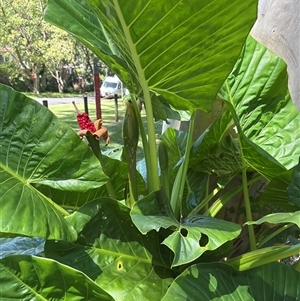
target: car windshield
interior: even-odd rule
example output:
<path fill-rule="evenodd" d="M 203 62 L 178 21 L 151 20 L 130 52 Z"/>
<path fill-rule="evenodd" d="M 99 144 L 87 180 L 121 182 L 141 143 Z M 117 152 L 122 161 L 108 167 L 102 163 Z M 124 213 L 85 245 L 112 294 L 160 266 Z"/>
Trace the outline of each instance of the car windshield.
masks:
<path fill-rule="evenodd" d="M 117 83 L 111 82 L 106 82 L 106 80 L 103 84 L 104 87 L 109 88 L 116 88 L 117 87 Z"/>

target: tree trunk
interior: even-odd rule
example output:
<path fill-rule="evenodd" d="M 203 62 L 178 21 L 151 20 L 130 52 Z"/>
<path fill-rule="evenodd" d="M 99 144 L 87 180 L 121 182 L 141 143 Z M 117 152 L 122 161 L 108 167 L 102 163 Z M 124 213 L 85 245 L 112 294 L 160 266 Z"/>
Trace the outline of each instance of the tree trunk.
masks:
<path fill-rule="evenodd" d="M 35 73 L 34 72 L 33 81 L 33 92 L 37 94 L 41 93 L 40 92 L 39 85 L 39 76 Z"/>
<path fill-rule="evenodd" d="M 56 76 L 55 77 L 58 85 L 58 89 L 59 93 L 63 93 L 64 91 L 64 82 L 62 77 L 61 76 L 61 72 L 57 70 L 56 72 Z"/>

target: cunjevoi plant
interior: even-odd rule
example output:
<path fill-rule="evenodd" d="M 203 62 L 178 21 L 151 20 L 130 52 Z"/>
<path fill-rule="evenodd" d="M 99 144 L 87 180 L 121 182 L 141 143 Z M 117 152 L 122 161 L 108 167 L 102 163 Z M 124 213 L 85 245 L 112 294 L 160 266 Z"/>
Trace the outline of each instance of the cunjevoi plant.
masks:
<path fill-rule="evenodd" d="M 99 142 L 90 131 L 85 132 L 89 147 L 74 132 L 42 106 L 5 86 L 1 86 L 0 128 L 1 206 L 1 236 L 17 236 L 40 237 L 45 239 L 45 258 L 19 254 L 1 259 L 1 297 L 13 299 L 60 300 L 218 300 L 299 300 L 297 265 L 293 267 L 275 262 L 299 253 L 299 199 L 294 195 L 299 195 L 299 164 L 299 112 L 294 106 L 287 88 L 287 76 L 285 63 L 248 35 L 256 17 L 256 1 L 227 0 L 219 1 L 142 1 L 50 0 L 45 19 L 68 31 L 89 48 L 118 75 L 131 92 L 124 123 L 124 156 L 111 158 L 102 154 Z M 170 128 L 163 133 L 157 150 L 153 120 L 175 118 L 179 114 L 174 110 L 186 110 L 191 116 L 188 134 Z M 224 103 L 224 110 L 195 142 L 192 137 L 196 124 L 196 108 L 207 112 L 211 110 L 217 95 Z M 233 217 L 243 211 L 246 218 L 240 223 L 232 217 L 221 218 L 221 213 L 240 191 L 244 197 L 242 208 L 235 200 Z M 249 198 L 249 189 L 262 178 L 270 183 L 256 201 Z M 144 162 L 135 162 L 136 141 L 139 134 L 142 140 L 145 157 Z M 147 130 L 142 125 L 140 111 L 137 105 L 138 99 L 144 103 L 147 116 Z M 228 186 L 240 174 L 242 185 Z M 227 134 L 233 125 L 237 128 L 237 136 Z M 260 218 L 253 221 L 253 207 Z"/>

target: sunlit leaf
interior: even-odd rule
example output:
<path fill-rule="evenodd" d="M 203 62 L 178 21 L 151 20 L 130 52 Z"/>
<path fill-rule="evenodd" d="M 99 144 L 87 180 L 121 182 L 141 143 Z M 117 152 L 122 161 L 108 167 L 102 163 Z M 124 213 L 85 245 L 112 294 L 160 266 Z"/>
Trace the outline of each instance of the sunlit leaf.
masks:
<path fill-rule="evenodd" d="M 38 189 L 44 186 L 59 190 L 84 192 L 90 189 L 100 187 L 105 184 L 107 178 L 101 170 L 98 161 L 89 148 L 82 142 L 71 128 L 59 120 L 44 106 L 20 93 L 16 92 L 8 87 L 0 85 L 0 173 L 1 177 L 0 202 L 1 209 L 0 232 L 22 235 L 71 240 L 76 239 L 76 233 L 65 221 L 63 216 L 68 214 L 50 199 L 41 193 Z"/>
<path fill-rule="evenodd" d="M 71 268 L 49 259 L 36 257 L 27 255 L 18 255 L 4 258 L 0 260 L 1 300 L 55 300 L 94 301 L 115 300 L 84 274 Z"/>
<path fill-rule="evenodd" d="M 94 52 L 111 69 L 115 71 L 132 93 L 137 95 L 151 91 L 161 95 L 176 109 L 182 109 L 201 108 L 206 111 L 211 110 L 214 98 L 228 73 L 229 73 L 256 18 L 256 1 L 227 0 L 209 1 L 192 0 L 185 2 L 174 0 L 162 2 L 158 0 L 145 2 L 141 1 L 133 3 L 125 0 L 111 1 L 88 1 L 84 3 L 78 0 L 67 1 L 61 0 L 50 0 L 46 15 L 46 20 L 70 32 Z"/>
<path fill-rule="evenodd" d="M 174 281 L 162 301 L 168 301 L 179 300 L 183 301 L 194 300 L 213 300 L 224 301 L 228 300 L 241 301 L 251 301 L 258 300 L 263 301 L 278 300 L 298 300 L 300 297 L 300 292 L 298 288 L 299 280 L 299 273 L 288 266 L 278 263 L 274 263 L 243 272 L 239 272 L 225 263 L 215 263 L 213 264 L 200 264 L 189 267 L 179 276 Z"/>
<path fill-rule="evenodd" d="M 1 103 L 0 112 L 0 135 L 1 141 L 0 158 L 4 170 L 10 173 L 16 173 L 20 179 L 24 179 L 28 183 L 36 186 L 40 185 L 44 185 L 52 187 L 56 189 L 72 191 L 86 191 L 89 189 L 102 186 L 107 180 L 91 150 L 81 141 L 73 130 L 63 122 L 59 121 L 47 108 L 41 105 L 33 99 L 27 98 L 24 94 L 18 93 L 6 86 L 0 85 L 0 92 Z"/>
<path fill-rule="evenodd" d="M 115 200 L 102 198 L 91 202 L 81 207 L 78 211 L 67 218 L 68 222 L 78 231 L 79 237 L 78 242 L 71 244 L 71 243 L 56 241 L 47 241 L 45 247 L 45 255 L 79 270 L 83 272 L 96 282 L 100 286 L 117 300 L 160 300 L 166 291 L 168 286 L 173 280 L 174 276 L 169 265 L 170 260 L 168 252 L 161 253 L 160 240 L 158 233 L 152 231 L 144 236 L 136 229 L 130 218 L 129 209 L 125 206 Z"/>
<path fill-rule="evenodd" d="M 283 212 L 285 213 L 275 213 L 269 214 L 255 221 L 249 221 L 244 224 L 250 225 L 253 224 L 261 224 L 266 222 L 268 223 L 275 224 L 279 224 L 286 223 L 284 224 L 292 223 L 296 224 L 299 228 L 300 226 L 300 211 L 296 211 L 296 212 L 289 213 Z"/>
<path fill-rule="evenodd" d="M 231 111 L 240 136 L 240 140 L 245 160 L 256 170 L 269 179 L 274 177 L 295 166 L 298 162 L 300 152 L 299 148 L 300 134 L 299 128 L 300 120 L 300 113 L 294 105 L 288 90 L 288 77 L 285 63 L 265 47 L 249 36 L 240 57 L 223 87 L 220 94 L 226 101 Z"/>
<path fill-rule="evenodd" d="M 173 233 L 166 238 L 162 243 L 169 247 L 174 252 L 174 258 L 172 266 L 175 266 L 191 262 L 199 257 L 207 250 L 215 250 L 223 244 L 237 237 L 241 230 L 240 226 L 226 221 L 199 215 L 190 217 L 179 222 L 174 216 L 170 207 L 170 203 L 159 193 L 154 193 L 138 201 L 133 207 L 131 211 L 131 216 L 134 223 L 144 235 L 154 229 L 158 232 L 161 228 L 166 229 L 171 228 Z"/>

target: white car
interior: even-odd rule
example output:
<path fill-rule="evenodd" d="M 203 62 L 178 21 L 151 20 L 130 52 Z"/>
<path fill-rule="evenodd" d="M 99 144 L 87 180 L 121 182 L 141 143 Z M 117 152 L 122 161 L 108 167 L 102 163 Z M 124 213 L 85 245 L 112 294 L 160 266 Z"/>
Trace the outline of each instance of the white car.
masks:
<path fill-rule="evenodd" d="M 114 77 L 110 76 L 106 77 L 102 84 L 100 89 L 100 93 L 101 97 L 106 98 L 114 98 L 114 95 L 117 94 L 119 98 L 120 97 L 123 97 L 123 95 L 125 91 L 123 91 L 123 85 L 119 78 L 115 75 Z"/>

